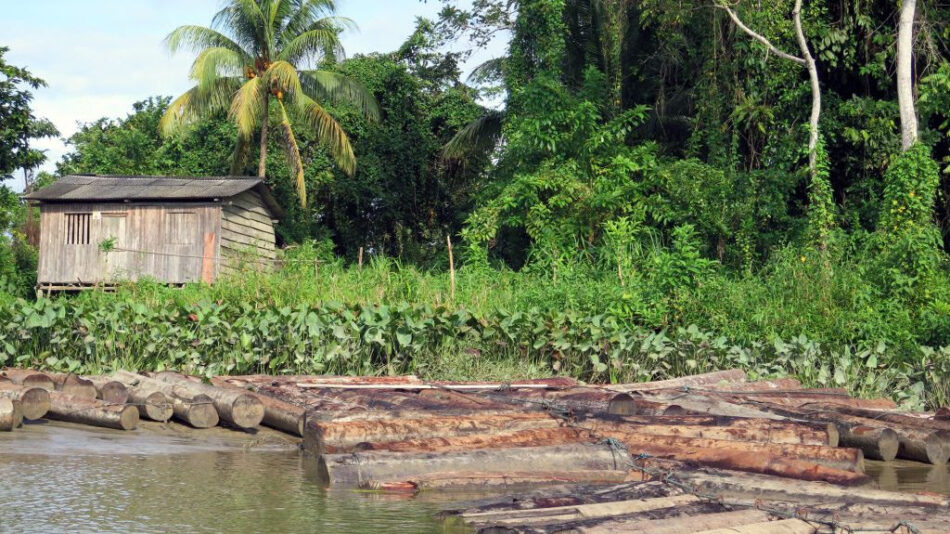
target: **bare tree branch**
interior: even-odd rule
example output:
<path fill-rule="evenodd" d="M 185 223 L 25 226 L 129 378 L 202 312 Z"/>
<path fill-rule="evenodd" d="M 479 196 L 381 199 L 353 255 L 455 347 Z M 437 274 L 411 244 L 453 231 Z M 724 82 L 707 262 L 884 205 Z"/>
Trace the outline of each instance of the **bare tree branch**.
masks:
<path fill-rule="evenodd" d="M 803 65 L 806 65 L 806 60 L 800 57 L 784 52 L 773 45 L 768 39 L 754 31 L 743 23 L 727 3 L 723 0 L 715 0 L 716 7 L 725 10 L 735 25 L 748 35 L 761 43 L 768 48 L 771 52 L 780 57 Z"/>

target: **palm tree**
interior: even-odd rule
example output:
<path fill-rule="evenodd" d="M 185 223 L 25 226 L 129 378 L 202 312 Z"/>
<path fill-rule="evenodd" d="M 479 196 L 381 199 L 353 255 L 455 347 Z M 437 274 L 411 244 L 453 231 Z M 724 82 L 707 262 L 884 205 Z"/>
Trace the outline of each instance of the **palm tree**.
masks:
<path fill-rule="evenodd" d="M 320 102 L 344 102 L 357 106 L 370 120 L 379 116 L 375 99 L 362 85 L 340 74 L 323 70 L 305 70 L 298 67 L 304 64 L 317 64 L 319 59 L 340 57 L 343 53 L 338 34 L 353 23 L 347 19 L 335 16 L 335 0 L 230 0 L 213 18 L 211 27 L 188 25 L 179 27 L 168 35 L 165 42 L 172 53 L 187 47 L 198 54 L 192 66 L 190 77 L 196 85 L 171 103 L 161 122 L 162 134 L 171 135 L 202 117 L 224 109 L 237 127 L 238 135 L 232 162 L 232 174 L 238 174 L 255 133 L 260 130 L 258 176 L 265 177 L 268 127 L 272 114 L 279 123 L 301 206 L 306 207 L 307 201 L 303 165 L 293 128 L 293 124 L 302 124 L 312 129 L 327 147 L 336 164 L 344 172 L 352 176 L 356 168 L 355 156 L 347 135 Z"/>

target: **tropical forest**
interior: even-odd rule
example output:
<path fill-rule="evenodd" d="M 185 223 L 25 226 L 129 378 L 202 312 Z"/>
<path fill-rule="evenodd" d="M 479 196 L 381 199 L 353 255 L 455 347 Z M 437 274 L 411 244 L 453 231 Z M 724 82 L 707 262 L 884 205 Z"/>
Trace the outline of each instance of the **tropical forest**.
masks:
<path fill-rule="evenodd" d="M 428 380 L 503 380 L 562 375 L 589 382 L 634 382 L 741 367 L 752 378 L 795 377 L 808 387 L 845 388 L 858 397 L 886 396 L 909 408 L 945 407 L 950 400 L 950 12 L 943 1 L 737 0 L 436 0 L 438 17 L 420 18 L 396 50 L 348 55 L 339 37 L 361 22 L 340 16 L 334 0 L 229 0 L 206 25 L 180 25 L 155 45 L 192 62 L 188 90 L 180 94 L 143 93 L 136 104 L 83 125 L 65 139 L 68 152 L 52 162 L 36 143 L 62 134 L 33 108 L 35 94 L 48 83 L 0 49 L 0 288 L 0 365 L 94 374 L 121 369 L 180 369 L 196 375 L 253 374 L 417 375 Z M 39 209 L 21 196 L 69 175 L 262 177 L 285 213 L 276 226 L 277 258 L 264 270 L 253 264 L 219 280 L 176 287 L 148 279 L 74 293 L 37 293 Z M 469 70 L 462 65 L 489 48 L 504 51 Z M 25 191 L 12 187 L 13 178 L 25 177 Z"/>

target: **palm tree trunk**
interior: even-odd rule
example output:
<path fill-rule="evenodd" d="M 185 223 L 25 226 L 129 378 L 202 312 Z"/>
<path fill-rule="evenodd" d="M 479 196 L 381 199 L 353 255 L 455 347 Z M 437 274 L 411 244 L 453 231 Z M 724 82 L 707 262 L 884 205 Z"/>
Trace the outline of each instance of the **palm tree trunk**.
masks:
<path fill-rule="evenodd" d="M 259 160 L 258 171 L 258 177 L 265 178 L 266 172 L 267 142 L 268 142 L 269 94 L 265 93 L 264 100 L 264 115 L 262 122 L 260 140 Z"/>

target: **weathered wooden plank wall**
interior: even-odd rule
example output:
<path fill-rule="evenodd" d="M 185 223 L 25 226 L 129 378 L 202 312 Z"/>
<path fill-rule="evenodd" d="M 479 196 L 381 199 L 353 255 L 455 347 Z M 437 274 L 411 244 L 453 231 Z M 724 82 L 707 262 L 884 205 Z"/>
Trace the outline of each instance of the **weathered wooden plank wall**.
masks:
<path fill-rule="evenodd" d="M 237 270 L 254 269 L 258 270 L 273 268 L 272 260 L 276 257 L 274 227 L 271 216 L 259 194 L 253 191 L 248 191 L 222 202 L 222 208 L 220 242 L 223 272 L 230 272 Z M 264 261 L 253 261 L 255 257 L 264 259 Z"/>
<path fill-rule="evenodd" d="M 38 277 L 39 284 L 96 284 L 151 277 L 166 283 L 182 283 L 201 280 L 203 263 L 211 260 L 213 277 L 217 275 L 217 258 L 204 259 L 206 234 L 213 233 L 217 242 L 212 249 L 218 254 L 221 232 L 221 205 L 209 203 L 126 204 L 122 203 L 85 203 L 81 204 L 44 204 L 41 208 L 41 226 Z M 68 218 L 67 214 L 89 214 L 89 233 L 77 236 L 74 221 L 84 218 Z M 115 251 L 103 252 L 98 245 L 109 238 L 114 238 Z"/>

